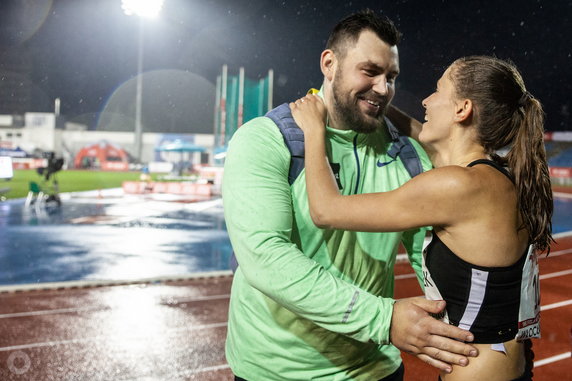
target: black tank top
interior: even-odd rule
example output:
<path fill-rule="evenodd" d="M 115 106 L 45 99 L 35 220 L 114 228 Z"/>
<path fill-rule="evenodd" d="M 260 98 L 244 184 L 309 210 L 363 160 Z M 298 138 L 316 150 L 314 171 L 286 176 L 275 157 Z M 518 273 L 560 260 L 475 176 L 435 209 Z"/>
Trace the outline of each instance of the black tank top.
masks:
<path fill-rule="evenodd" d="M 433 239 L 426 249 L 425 256 L 425 264 L 431 279 L 447 303 L 446 308 L 450 323 L 472 332 L 475 338 L 474 343 L 499 343 L 514 339 L 518 329 L 518 324 L 522 274 L 523 267 L 526 259 L 526 250 L 520 259 L 511 266 L 503 267 L 488 267 L 478 266 L 465 261 L 452 252 L 439 238 L 437 234 L 433 234 Z M 507 170 L 493 161 L 481 159 L 470 163 L 469 167 L 479 164 L 491 165 L 512 180 L 512 177 Z"/>

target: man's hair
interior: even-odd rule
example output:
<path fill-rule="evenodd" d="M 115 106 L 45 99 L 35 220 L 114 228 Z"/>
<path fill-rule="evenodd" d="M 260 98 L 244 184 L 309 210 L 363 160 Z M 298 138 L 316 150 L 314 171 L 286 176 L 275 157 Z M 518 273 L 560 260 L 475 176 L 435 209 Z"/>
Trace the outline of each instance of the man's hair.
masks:
<path fill-rule="evenodd" d="M 387 17 L 382 15 L 378 15 L 370 9 L 366 9 L 348 16 L 341 20 L 334 28 L 331 33 L 326 45 L 326 49 L 330 49 L 341 58 L 345 56 L 348 46 L 356 43 L 361 33 L 365 30 L 369 30 L 373 32 L 382 40 L 391 46 L 397 45 L 401 39 L 401 34 L 391 20 Z"/>

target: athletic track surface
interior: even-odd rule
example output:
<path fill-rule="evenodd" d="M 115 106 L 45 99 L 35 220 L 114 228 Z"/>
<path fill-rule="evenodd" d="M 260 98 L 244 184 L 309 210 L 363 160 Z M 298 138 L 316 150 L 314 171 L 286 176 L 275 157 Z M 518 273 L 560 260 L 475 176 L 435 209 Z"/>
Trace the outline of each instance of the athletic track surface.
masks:
<path fill-rule="evenodd" d="M 228 271 L 195 275 L 178 279 L 158 279 L 126 284 L 77 282 L 54 283 L 15 288 L 0 288 L 0 380 L 95 380 L 125 381 L 186 380 L 217 381 L 232 380 L 231 372 L 225 360 L 224 352 L 229 296 L 232 276 Z M 534 377 L 536 381 L 572 380 L 571 334 L 572 324 L 572 232 L 558 234 L 549 257 L 540 259 L 541 299 L 541 325 L 542 339 L 534 341 L 535 362 Z M 420 288 L 408 264 L 400 263 L 396 268 L 396 298 L 420 295 Z M 411 356 L 404 354 L 407 381 L 436 380 L 438 371 Z"/>

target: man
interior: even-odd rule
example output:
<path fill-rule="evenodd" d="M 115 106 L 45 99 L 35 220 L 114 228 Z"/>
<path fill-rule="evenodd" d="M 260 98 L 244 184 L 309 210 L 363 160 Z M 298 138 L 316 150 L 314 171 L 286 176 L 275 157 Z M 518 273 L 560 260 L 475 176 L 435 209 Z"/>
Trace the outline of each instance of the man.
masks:
<path fill-rule="evenodd" d="M 405 350 L 442 369 L 450 369 L 450 363 L 465 364 L 472 347 L 461 342 L 471 340 L 470 333 L 440 322 L 428 315 L 443 310 L 443 303 L 413 299 L 393 301 L 393 267 L 399 242 L 403 241 L 419 279 L 424 229 L 401 233 L 370 233 L 324 230 L 315 227 L 309 214 L 303 170 L 290 186 L 288 179 L 291 158 L 282 134 L 271 119 L 263 117 L 254 119 L 239 129 L 232 139 L 227 155 L 223 185 L 223 197 L 228 231 L 239 265 L 234 277 L 230 305 L 226 355 L 237 380 L 402 380 L 403 372 L 399 349 Z M 386 153 L 393 143 L 383 117 L 394 94 L 394 84 L 399 71 L 397 47 L 399 33 L 391 21 L 367 11 L 347 17 L 336 26 L 321 57 L 321 67 L 324 77 L 321 95 L 328 111 L 329 159 L 343 194 L 389 191 L 410 179 L 401 158 L 395 160 Z M 417 143 L 412 142 L 426 170 L 432 166 Z"/>

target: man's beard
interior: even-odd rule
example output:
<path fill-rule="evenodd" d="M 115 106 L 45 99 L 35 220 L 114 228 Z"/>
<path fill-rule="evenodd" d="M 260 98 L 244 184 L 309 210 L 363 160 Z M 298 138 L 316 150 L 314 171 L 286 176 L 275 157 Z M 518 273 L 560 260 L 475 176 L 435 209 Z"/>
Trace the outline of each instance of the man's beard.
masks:
<path fill-rule="evenodd" d="M 334 111 L 336 121 L 344 128 L 350 129 L 359 133 L 370 133 L 374 132 L 379 128 L 383 126 L 383 118 L 387 104 L 386 97 L 380 104 L 380 109 L 376 117 L 372 116 L 366 117 L 357 104 L 357 99 L 354 100 L 350 99 L 349 91 L 345 91 L 341 89 L 342 79 L 341 71 L 339 71 L 332 84 L 333 102 Z M 370 98 L 379 98 L 379 96 L 374 96 Z M 368 97 L 366 92 L 365 96 Z"/>

